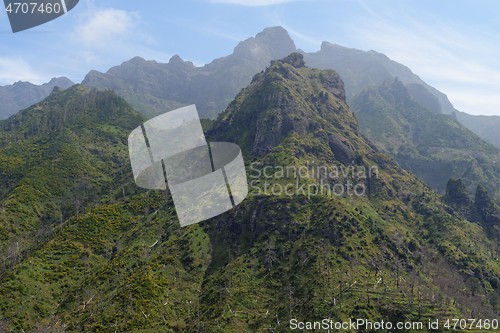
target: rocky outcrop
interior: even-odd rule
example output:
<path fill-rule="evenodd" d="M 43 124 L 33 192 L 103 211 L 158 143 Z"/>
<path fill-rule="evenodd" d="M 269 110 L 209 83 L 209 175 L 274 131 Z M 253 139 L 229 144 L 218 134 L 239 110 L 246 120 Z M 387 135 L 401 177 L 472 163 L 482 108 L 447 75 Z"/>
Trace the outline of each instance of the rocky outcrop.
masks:
<path fill-rule="evenodd" d="M 355 148 L 349 142 L 348 135 L 357 135 L 357 122 L 353 114 L 345 103 L 345 94 L 343 82 L 338 74 L 331 70 L 322 71 L 305 67 L 303 56 L 298 53 L 293 53 L 280 60 L 273 61 L 266 71 L 255 76 L 250 86 L 244 90 L 219 118 L 211 129 L 211 134 L 219 139 L 238 143 L 246 153 L 260 158 L 272 152 L 285 141 L 293 137 L 304 149 L 298 154 L 321 154 L 344 164 L 351 164 L 356 157 Z"/>

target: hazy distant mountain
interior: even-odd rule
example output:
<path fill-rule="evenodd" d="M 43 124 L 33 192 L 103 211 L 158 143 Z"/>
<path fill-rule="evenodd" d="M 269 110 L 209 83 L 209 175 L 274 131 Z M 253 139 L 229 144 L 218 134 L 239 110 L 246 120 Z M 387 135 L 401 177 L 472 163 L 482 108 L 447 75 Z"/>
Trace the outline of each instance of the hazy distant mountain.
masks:
<path fill-rule="evenodd" d="M 360 129 L 377 147 L 391 154 L 400 165 L 418 176 L 432 187 L 443 193 L 450 178 L 461 178 L 472 194 L 479 184 L 485 184 L 491 192 L 500 197 L 500 166 L 495 162 L 500 160 L 500 150 L 484 141 L 462 125 L 449 115 L 433 112 L 419 103 L 412 96 L 409 88 L 396 78 L 379 86 L 366 88 L 359 94 L 353 98 L 351 105 L 360 123 Z M 421 92 L 424 101 L 432 101 L 432 98 Z"/>
<path fill-rule="evenodd" d="M 179 56 L 175 56 L 166 64 L 150 61 L 137 57 L 111 69 L 106 74 L 91 70 L 82 83 L 86 85 L 100 89 L 113 89 L 141 111 L 146 113 L 163 112 L 166 108 L 172 108 L 187 103 L 197 102 L 201 114 L 214 117 L 221 112 L 238 91 L 248 84 L 254 74 L 264 69 L 271 60 L 281 58 L 296 51 L 294 43 L 285 29 L 278 27 L 266 29 L 255 37 L 239 43 L 232 54 L 215 60 L 211 63 L 202 67 L 195 67 L 191 62 L 182 60 Z M 324 42 L 320 51 L 313 53 L 304 53 L 306 64 L 311 67 L 337 70 L 345 83 L 347 99 L 349 100 L 367 87 L 379 85 L 388 80 L 396 77 L 407 86 L 419 85 L 420 89 L 415 89 L 411 91 L 421 103 L 422 93 L 428 92 L 438 101 L 433 110 L 451 115 L 455 110 L 445 95 L 425 83 L 408 68 L 375 51 L 367 52 Z"/>
<path fill-rule="evenodd" d="M 493 116 L 473 115 L 463 112 L 455 111 L 457 120 L 472 131 L 478 134 L 482 138 L 487 141 L 499 147 L 500 147 L 500 116 Z"/>
<path fill-rule="evenodd" d="M 135 58 L 111 69 L 106 73 L 92 71 L 87 75 L 82 84 L 100 89 L 108 88 L 113 90 L 125 99 L 141 113 L 151 116 L 156 113 L 161 113 L 182 105 L 196 103 L 201 116 L 214 118 L 227 107 L 229 103 L 242 88 L 249 84 L 254 74 L 264 69 L 271 60 L 281 58 L 295 51 L 296 47 L 285 29 L 278 27 L 265 29 L 254 38 L 250 38 L 238 44 L 231 55 L 217 59 L 202 67 L 195 67 L 191 62 L 183 61 L 179 56 L 175 56 L 166 64 Z"/>
<path fill-rule="evenodd" d="M 75 84 L 67 78 L 61 77 L 52 79 L 48 82 L 38 86 L 28 82 L 18 82 L 11 85 L 0 87 L 0 119 L 5 119 L 18 112 L 19 111 L 39 102 L 48 96 L 56 86 L 65 89 L 70 87 Z"/>
<path fill-rule="evenodd" d="M 341 76 L 346 86 L 346 93 L 349 100 L 358 94 L 364 89 L 370 86 L 376 86 L 380 85 L 389 79 L 397 78 L 406 85 L 415 84 L 421 85 L 437 99 L 439 107 L 439 112 L 446 114 L 452 114 L 455 110 L 445 94 L 440 92 L 423 81 L 407 67 L 392 60 L 383 54 L 373 51 L 363 51 L 325 42 L 324 41 L 319 52 L 313 53 L 304 53 L 307 66 L 324 69 L 335 69 Z"/>
<path fill-rule="evenodd" d="M 344 81 L 347 99 L 360 122 L 360 130 L 381 149 L 389 153 L 405 168 L 411 171 L 435 189 L 443 193 L 450 177 L 463 178 L 466 185 L 472 193 L 480 183 L 487 184 L 492 192 L 499 194 L 500 182 L 500 171 L 496 163 L 500 157 L 500 151 L 480 139 L 485 137 L 482 126 L 471 127 L 471 130 L 481 135 L 476 135 L 459 123 L 454 115 L 458 113 L 445 95 L 424 82 L 408 68 L 375 51 L 366 52 L 324 42 L 319 52 L 304 55 L 307 64 L 312 67 L 336 69 Z M 492 123 L 490 133 L 500 133 L 500 127 Z M 467 116 L 473 120 L 474 116 L 463 114 L 459 121 Z"/>
<path fill-rule="evenodd" d="M 348 101 L 350 101 L 365 88 L 372 86 L 378 86 L 397 77 L 407 88 L 411 96 L 423 106 L 432 111 L 445 114 L 457 114 L 457 120 L 484 140 L 500 148 L 500 117 L 475 116 L 456 110 L 445 94 L 430 86 L 422 80 L 407 67 L 392 60 L 383 54 L 373 51 L 363 51 L 325 42 L 321 45 L 321 50 L 315 53 L 304 53 L 305 59 L 308 66 L 326 69 L 335 69 L 341 76 L 345 84 Z"/>
<path fill-rule="evenodd" d="M 182 60 L 179 56 L 175 56 L 166 64 L 135 58 L 111 69 L 106 73 L 91 71 L 83 81 L 84 85 L 100 89 L 111 88 L 139 111 L 148 117 L 187 104 L 197 103 L 200 114 L 204 117 L 214 118 L 223 111 L 238 92 L 249 83 L 254 74 L 264 69 L 271 60 L 281 58 L 296 50 L 294 43 L 285 29 L 280 26 L 266 29 L 255 37 L 239 43 L 232 54 L 215 60 L 211 63 L 202 67 L 196 67 L 191 62 Z M 370 86 L 377 86 L 396 77 L 405 84 L 412 97 L 428 109 L 437 113 L 452 114 L 457 111 L 444 94 L 427 84 L 408 68 L 375 51 L 362 51 L 324 42 L 317 53 L 303 53 L 307 66 L 325 69 L 334 69 L 340 74 L 345 84 L 347 100 L 350 101 L 364 89 Z M 500 146 L 500 138 L 495 133 L 496 126 L 484 124 L 473 116 L 464 116 L 457 119 L 486 141 Z"/>

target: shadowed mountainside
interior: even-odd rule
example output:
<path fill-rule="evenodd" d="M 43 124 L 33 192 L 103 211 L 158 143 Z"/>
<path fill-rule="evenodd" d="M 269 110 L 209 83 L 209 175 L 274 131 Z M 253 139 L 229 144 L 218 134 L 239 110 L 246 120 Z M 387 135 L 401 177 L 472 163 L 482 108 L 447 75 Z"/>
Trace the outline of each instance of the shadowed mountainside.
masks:
<path fill-rule="evenodd" d="M 18 82 L 11 85 L 0 87 L 0 119 L 5 119 L 15 114 L 19 111 L 39 102 L 48 96 L 56 86 L 57 87 L 64 89 L 71 87 L 74 83 L 64 77 L 50 79 L 49 82 L 38 86 L 28 82 Z"/>

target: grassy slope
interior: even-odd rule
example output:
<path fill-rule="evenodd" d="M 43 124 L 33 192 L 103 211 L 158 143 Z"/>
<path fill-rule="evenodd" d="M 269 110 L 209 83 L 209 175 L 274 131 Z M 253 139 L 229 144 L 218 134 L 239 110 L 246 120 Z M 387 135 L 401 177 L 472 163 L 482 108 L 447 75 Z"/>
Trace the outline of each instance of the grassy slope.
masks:
<path fill-rule="evenodd" d="M 500 169 L 492 162 L 500 159 L 500 153 L 498 149 L 484 142 L 477 136 L 448 116 L 427 110 L 413 99 L 404 85 L 396 79 L 379 87 L 368 88 L 353 99 L 352 105 L 360 122 L 360 127 L 365 135 L 371 140 L 382 150 L 392 155 L 401 166 L 409 170 L 438 191 L 443 192 L 449 178 L 463 178 L 472 194 L 475 190 L 478 184 L 484 184 L 498 198 L 500 181 Z"/>
<path fill-rule="evenodd" d="M 441 198 L 370 145 L 357 131 L 355 118 L 344 103 L 324 84 L 335 77 L 332 72 L 323 72 L 276 63 L 263 75 L 257 77 L 212 127 L 211 136 L 237 142 L 244 150 L 248 164 L 255 161 L 260 168 L 271 165 L 304 165 L 308 161 L 341 166 L 343 157 L 326 143 L 332 135 L 351 147 L 356 165 L 376 165 L 380 170 L 379 178 L 369 181 L 370 197 L 351 198 L 320 195 L 314 197 L 258 194 L 254 191 L 246 201 L 234 210 L 201 224 L 179 229 L 171 199 L 158 192 L 133 192 L 133 185 L 122 193 L 122 186 L 133 183 L 126 162 L 125 136 L 139 119 L 121 115 L 107 125 L 115 132 L 109 138 L 84 122 L 82 128 L 72 124 L 69 129 L 75 136 L 59 156 L 82 156 L 74 166 L 69 160 L 53 172 L 48 167 L 54 159 L 44 152 L 58 143 L 68 130 L 68 126 L 22 138 L 32 121 L 19 122 L 18 140 L 19 154 L 2 149 L 8 166 L 18 163 L 22 168 L 1 169 L 5 179 L 13 179 L 1 200 L 23 208 L 16 209 L 14 223 L 0 223 L 7 231 L 11 246 L 16 233 L 25 237 L 43 224 L 37 210 L 50 211 L 49 207 L 61 209 L 57 189 L 63 190 L 83 174 L 101 180 L 96 185 L 103 189 L 78 215 L 68 208 L 64 224 L 48 222 L 48 235 L 27 246 L 21 258 L 14 253 L 0 279 L 0 325 L 5 331 L 80 332 L 156 332 L 160 331 L 249 332 L 272 328 L 278 332 L 288 332 L 288 320 L 294 318 L 311 320 L 329 317 L 337 319 L 358 318 L 393 320 L 444 317 L 498 316 L 498 293 L 500 268 L 496 259 L 497 246 L 478 225 L 460 219 L 441 202 Z M 38 173 L 39 185 L 22 186 L 24 179 Z M 285 185 L 296 180 L 274 177 L 271 182 Z M 307 176 L 300 183 L 313 184 L 318 180 Z M 273 121 L 281 118 L 288 121 L 283 128 Z M 114 152 L 115 167 L 106 168 Z M 25 196 L 13 197 L 13 192 L 26 191 Z M 43 105 L 39 108 L 32 116 L 44 114 Z M 125 125 L 115 125 L 124 118 L 130 120 Z M 254 147 L 257 136 L 262 147 Z M 79 196 L 92 191 L 75 191 Z M 96 109 L 84 107 L 92 115 Z M 34 155 L 32 164 L 24 162 Z M 72 98 L 56 95 L 64 101 Z M 334 148 L 342 147 L 337 139 Z M 38 157 L 31 152 L 42 150 Z M 128 110 L 122 105 L 116 111 Z M 94 96 L 87 91 L 82 96 Z"/>

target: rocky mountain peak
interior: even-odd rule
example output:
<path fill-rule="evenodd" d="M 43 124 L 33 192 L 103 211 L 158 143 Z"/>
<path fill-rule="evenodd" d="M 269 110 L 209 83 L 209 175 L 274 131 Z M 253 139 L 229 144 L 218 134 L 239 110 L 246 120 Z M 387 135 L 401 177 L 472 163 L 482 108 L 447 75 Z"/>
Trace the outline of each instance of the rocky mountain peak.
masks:
<path fill-rule="evenodd" d="M 305 67 L 305 64 L 304 59 L 302 54 L 298 53 L 295 52 L 286 57 L 281 60 L 279 60 L 279 62 L 288 64 L 296 68 L 300 68 Z"/>
<path fill-rule="evenodd" d="M 66 77 L 53 77 L 48 83 L 49 86 L 55 86 L 57 85 L 63 87 L 61 88 L 66 88 L 74 84 L 71 80 Z"/>
<path fill-rule="evenodd" d="M 182 58 L 178 55 L 175 55 L 171 57 L 169 61 L 169 64 L 183 64 L 184 62 Z"/>
<path fill-rule="evenodd" d="M 144 58 L 137 56 L 125 62 L 124 64 L 140 64 L 146 62 L 146 60 Z"/>
<path fill-rule="evenodd" d="M 271 152 L 295 135 L 302 136 L 310 136 L 312 140 L 326 149 L 324 154 L 329 155 L 334 151 L 335 159 L 342 163 L 349 163 L 354 157 L 355 153 L 344 137 L 344 133 L 348 132 L 357 133 L 357 122 L 354 116 L 345 103 L 345 94 L 342 81 L 337 73 L 332 70 L 318 70 L 305 67 L 302 54 L 294 53 L 280 60 L 273 61 L 266 71 L 256 76 L 249 87 L 243 90 L 236 98 L 236 103 L 231 104 L 215 123 L 210 134 L 218 138 L 238 143 L 246 152 L 255 156 L 263 156 Z"/>
<path fill-rule="evenodd" d="M 239 57 L 252 58 L 261 57 L 264 55 L 269 55 L 263 58 L 277 59 L 281 58 L 285 55 L 296 51 L 296 47 L 295 44 L 285 29 L 281 27 L 272 27 L 265 29 L 254 37 L 239 43 L 234 50 L 234 55 Z"/>
<path fill-rule="evenodd" d="M 266 28 L 261 32 L 256 35 L 255 39 L 263 41 L 278 40 L 282 40 L 289 43 L 293 44 L 295 46 L 287 31 L 287 30 L 280 26 L 275 26 L 277 27 L 272 27 Z"/>
<path fill-rule="evenodd" d="M 182 66 L 187 65 L 194 66 L 192 62 L 183 60 L 180 56 L 176 54 L 177 55 L 172 56 L 167 64 L 177 66 Z"/>
<path fill-rule="evenodd" d="M 326 51 L 330 49 L 339 48 L 339 45 L 335 44 L 325 41 L 323 41 L 321 45 L 320 51 Z"/>

